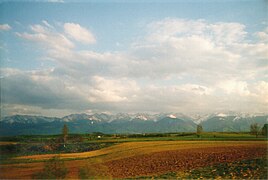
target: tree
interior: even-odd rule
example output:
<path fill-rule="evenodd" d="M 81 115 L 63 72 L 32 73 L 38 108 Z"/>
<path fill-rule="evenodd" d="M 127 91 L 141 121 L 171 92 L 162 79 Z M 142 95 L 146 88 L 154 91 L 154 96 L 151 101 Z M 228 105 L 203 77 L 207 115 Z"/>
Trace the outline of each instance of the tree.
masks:
<path fill-rule="evenodd" d="M 66 124 L 64 124 L 62 131 L 63 136 L 64 146 L 64 148 L 67 141 L 68 133 L 68 128 Z"/>
<path fill-rule="evenodd" d="M 203 132 L 203 128 L 202 125 L 198 124 L 200 125 L 197 125 L 197 136 L 199 137 L 202 132 Z"/>
<path fill-rule="evenodd" d="M 262 128 L 262 135 L 268 137 L 268 124 L 264 124 L 264 126 Z"/>
<path fill-rule="evenodd" d="M 42 171 L 37 173 L 33 174 L 33 179 L 64 179 L 66 176 L 68 172 L 68 170 L 65 166 L 64 161 L 60 160 L 60 157 L 58 156 L 54 156 L 54 157 L 50 159 L 46 162 Z"/>
<path fill-rule="evenodd" d="M 250 130 L 251 134 L 256 135 L 256 137 L 258 137 L 259 131 L 260 129 L 258 123 L 253 123 L 252 125 L 251 123 Z"/>

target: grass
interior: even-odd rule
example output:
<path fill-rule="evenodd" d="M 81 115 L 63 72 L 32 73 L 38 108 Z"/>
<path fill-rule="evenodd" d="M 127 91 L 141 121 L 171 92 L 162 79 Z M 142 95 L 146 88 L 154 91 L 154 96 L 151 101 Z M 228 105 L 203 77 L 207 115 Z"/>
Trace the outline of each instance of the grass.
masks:
<path fill-rule="evenodd" d="M 156 152 L 170 150 L 190 148 L 188 147 L 191 146 L 191 148 L 212 147 L 224 146 L 226 147 L 230 146 L 231 147 L 235 145 L 247 145 L 262 144 L 266 143 L 261 141 L 254 142 L 256 141 L 225 141 L 170 141 L 150 141 L 146 142 L 127 142 L 118 144 L 108 147 L 93 151 L 77 153 L 65 153 L 61 154 L 61 159 L 70 158 L 81 158 L 96 157 L 102 155 L 106 155 L 109 160 L 125 157 Z M 34 160 L 48 159 L 54 156 L 54 154 L 46 154 L 42 155 L 23 156 L 15 158 L 17 160 L 29 159 Z"/>
<path fill-rule="evenodd" d="M 55 135 L 19 136 L 11 137 L 0 137 L 0 152 L 0 163 L 4 163 L 9 159 L 16 156 L 38 155 L 41 154 L 50 154 L 67 153 L 86 152 L 96 150 L 116 144 L 128 142 L 139 142 L 162 141 L 264 141 L 268 139 L 261 136 L 257 138 L 255 136 L 248 133 L 228 133 L 210 132 L 208 133 L 202 133 L 199 138 L 195 133 L 162 133 L 132 134 L 110 135 L 101 134 L 103 138 L 99 139 L 96 134 L 73 134 L 69 135 L 68 146 L 64 148 L 60 141 L 61 135 Z"/>
<path fill-rule="evenodd" d="M 87 143 L 89 142 L 85 143 L 72 143 L 66 144 L 65 148 L 64 149 L 63 144 L 39 143 L 25 143 L 19 144 L 21 143 L 14 144 L 14 143 L 2 145 L 0 147 L 0 164 L 5 164 L 24 163 L 28 163 L 33 161 L 32 159 L 16 160 L 13 159 L 20 156 L 24 156 L 48 154 L 54 155 L 55 154 L 70 153 L 87 152 L 96 150 L 111 146 L 115 144 L 114 142 L 93 142 Z M 70 158 L 73 159 L 77 159 L 75 158 Z"/>
<path fill-rule="evenodd" d="M 129 142 L 118 144 L 108 147 L 94 151 L 79 153 L 68 153 L 60 154 L 60 159 L 65 161 L 66 166 L 71 172 L 66 176 L 69 178 L 78 178 L 79 172 L 81 168 L 81 175 L 87 176 L 87 174 L 83 173 L 83 169 L 89 167 L 89 169 L 94 169 L 98 170 L 94 164 L 99 163 L 105 163 L 114 160 L 121 160 L 119 159 L 135 156 L 173 150 L 179 150 L 197 148 L 195 149 L 204 148 L 227 147 L 233 148 L 231 147 L 236 146 L 255 146 L 259 145 L 266 146 L 267 144 L 266 142 L 258 141 L 257 142 L 253 141 L 246 142 L 246 141 L 241 142 L 233 141 L 221 142 L 223 141 L 171 141 L 152 141 L 148 142 Z M 0 165 L 1 174 L 0 177 L 2 179 L 4 178 L 13 179 L 19 175 L 21 177 L 26 179 L 31 178 L 32 174 L 42 170 L 43 163 L 55 156 L 56 155 L 50 154 L 45 155 L 40 155 L 28 156 L 10 159 L 4 164 Z M 15 173 L 9 173 L 10 171 Z"/>
<path fill-rule="evenodd" d="M 115 137 L 108 135 L 103 135 L 101 139 L 91 137 L 91 141 L 88 135 L 84 135 L 82 144 L 88 145 L 96 143 L 97 144 L 107 143 L 110 146 L 102 146 L 97 149 L 91 149 L 85 152 L 73 151 L 78 153 L 71 153 L 61 152 L 60 157 L 61 160 L 65 161 L 66 166 L 70 171 L 67 176 L 69 178 L 78 178 L 80 173 L 81 177 L 93 177 L 93 176 L 86 174 L 87 169 L 100 170 L 93 164 L 99 164 L 106 163 L 110 161 L 116 161 L 125 158 L 166 151 L 189 149 L 224 147 L 243 146 L 243 147 L 260 145 L 263 146 L 267 146 L 267 139 L 263 137 L 256 138 L 255 136 L 248 133 L 203 133 L 199 139 L 196 134 L 188 133 L 169 133 L 159 136 L 157 133 L 157 137 L 150 137 L 155 135 L 150 134 L 140 135 L 129 138 L 128 135 L 119 135 Z M 54 156 L 57 152 L 53 151 L 45 154 L 32 155 L 30 154 L 11 154 L 7 153 L 5 157 L 0 160 L 0 179 L 12 179 L 18 177 L 28 179 L 32 177 L 32 174 L 41 170 L 44 163 Z M 192 172 L 182 172 L 185 174 L 178 174 L 179 172 L 167 172 L 157 176 L 153 176 L 156 178 L 173 178 L 184 175 L 186 177 L 204 177 L 208 174 L 212 174 L 210 175 L 216 178 L 220 175 L 209 172 L 217 168 L 216 172 L 221 172 L 221 169 L 236 167 L 238 168 L 233 171 L 240 171 L 239 164 L 227 164 L 229 163 L 218 166 L 205 167 L 193 170 Z M 16 146 L 19 144 L 26 146 L 36 145 L 41 142 L 44 143 L 51 142 L 52 139 L 58 138 L 58 136 L 38 136 L 38 139 L 31 135 L 31 139 L 26 142 L 25 138 L 16 137 L 18 141 L 12 141 L 12 139 L 1 139 L 6 140 L 5 143 L 0 144 L 0 149 L 6 146 Z M 264 160 L 256 161 L 249 160 L 243 163 L 248 164 L 248 169 L 252 163 L 254 167 L 259 168 L 256 172 L 260 172 L 260 167 L 256 163 L 262 164 Z M 252 177 L 263 177 L 262 173 L 253 173 Z M 103 177 L 103 175 L 98 175 L 98 172 L 93 172 L 95 177 Z M 74 139 L 69 142 L 74 144 L 74 148 L 76 148 L 75 139 Z M 105 172 L 109 170 L 104 168 Z M 105 166 L 99 166 L 103 168 Z M 75 137 L 80 137 L 76 135 Z"/>
<path fill-rule="evenodd" d="M 206 132 L 202 133 L 200 137 L 197 137 L 196 133 L 179 133 L 176 132 L 172 133 L 156 133 L 134 134 L 117 134 L 113 135 L 105 134 L 101 134 L 100 140 L 97 135 L 93 134 L 70 134 L 68 137 L 71 142 L 110 142 L 125 142 L 146 141 L 179 140 L 237 140 L 268 140 L 264 136 L 260 136 L 257 138 L 253 135 L 247 132 Z M 56 141 L 61 138 L 61 135 L 23 135 L 19 136 L 0 137 L 0 144 L 11 143 L 27 143 L 25 144 L 34 143 L 44 143 L 54 141 Z"/>

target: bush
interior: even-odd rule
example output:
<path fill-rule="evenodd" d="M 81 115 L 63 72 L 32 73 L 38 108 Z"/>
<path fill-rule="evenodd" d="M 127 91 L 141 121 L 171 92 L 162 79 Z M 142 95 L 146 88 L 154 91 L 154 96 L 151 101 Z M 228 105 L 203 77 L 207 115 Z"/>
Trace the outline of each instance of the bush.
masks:
<path fill-rule="evenodd" d="M 35 174 L 33 176 L 34 179 L 64 179 L 66 176 L 68 172 L 67 168 L 65 166 L 64 161 L 61 161 L 59 157 L 60 156 L 56 156 L 50 159 L 46 162 L 42 171 Z"/>

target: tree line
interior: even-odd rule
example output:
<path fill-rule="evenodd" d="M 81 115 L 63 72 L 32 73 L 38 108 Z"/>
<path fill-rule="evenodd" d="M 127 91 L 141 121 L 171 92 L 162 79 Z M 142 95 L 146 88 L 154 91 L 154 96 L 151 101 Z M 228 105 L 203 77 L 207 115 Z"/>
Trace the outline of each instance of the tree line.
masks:
<path fill-rule="evenodd" d="M 250 130 L 251 134 L 256 135 L 257 138 L 259 135 L 262 135 L 267 137 L 268 135 L 268 130 L 267 132 L 268 128 L 268 124 L 264 124 L 264 125 L 261 129 L 258 123 L 254 123 L 250 125 Z"/>
<path fill-rule="evenodd" d="M 258 123 L 254 123 L 250 125 L 250 133 L 256 136 L 257 138 L 260 135 L 267 137 L 268 137 L 268 124 L 264 124 L 262 128 L 261 129 Z M 203 131 L 203 128 L 201 124 L 198 124 L 197 127 L 196 131 L 197 137 L 201 137 L 200 136 Z"/>

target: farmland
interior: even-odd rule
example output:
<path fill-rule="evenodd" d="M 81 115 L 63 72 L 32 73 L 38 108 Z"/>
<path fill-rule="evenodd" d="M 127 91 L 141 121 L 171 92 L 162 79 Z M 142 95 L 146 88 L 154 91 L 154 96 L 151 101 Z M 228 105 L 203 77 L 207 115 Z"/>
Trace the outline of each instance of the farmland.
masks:
<path fill-rule="evenodd" d="M 142 135 L 134 136 L 135 135 L 118 137 L 106 136 L 104 135 L 102 139 L 91 137 L 88 140 L 84 135 L 84 142 L 80 142 L 89 146 L 93 143 L 95 148 L 79 152 L 72 151 L 68 152 L 38 153 L 34 152 L 22 154 L 14 154 L 9 157 L 3 158 L 0 166 L 1 170 L 0 179 L 6 178 L 11 179 L 21 178 L 25 179 L 32 178 L 34 174 L 42 171 L 47 161 L 57 155 L 68 171 L 66 178 L 140 178 L 200 178 L 198 177 L 211 178 L 267 178 L 267 141 L 262 137 L 256 138 L 248 134 L 240 134 L 208 133 L 199 138 L 194 135 L 188 134 L 183 136 L 176 134 L 163 135 L 163 137 L 155 137 Z M 27 143 L 23 140 L 16 138 L 21 142 L 1 142 L 2 146 L 6 146 L 10 145 L 15 147 L 19 144 L 37 144 L 41 137 L 33 137 L 29 143 L 29 137 Z M 43 137 L 43 142 L 50 142 L 52 137 Z"/>

